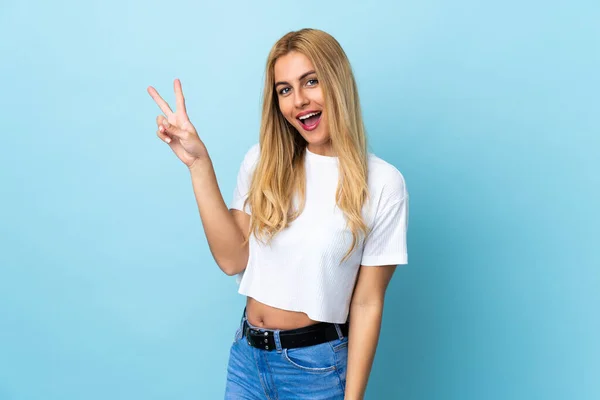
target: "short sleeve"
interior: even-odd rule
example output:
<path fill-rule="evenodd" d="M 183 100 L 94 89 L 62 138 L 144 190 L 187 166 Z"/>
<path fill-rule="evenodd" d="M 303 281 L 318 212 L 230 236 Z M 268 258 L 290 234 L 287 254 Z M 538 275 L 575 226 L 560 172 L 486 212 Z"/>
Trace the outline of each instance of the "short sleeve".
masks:
<path fill-rule="evenodd" d="M 395 265 L 408 263 L 407 252 L 407 239 L 409 204 L 409 197 L 408 192 L 404 191 L 404 196 L 399 200 L 392 203 L 377 213 L 374 221 L 372 230 L 365 240 L 362 257 L 361 265 L 368 266 Z"/>
<path fill-rule="evenodd" d="M 247 204 L 244 208 L 244 202 L 248 196 L 251 179 L 254 168 L 259 155 L 259 145 L 255 143 L 247 152 L 241 164 L 238 172 L 236 186 L 234 190 L 232 199 L 229 208 L 243 211 L 248 214 L 252 214 L 250 208 Z"/>

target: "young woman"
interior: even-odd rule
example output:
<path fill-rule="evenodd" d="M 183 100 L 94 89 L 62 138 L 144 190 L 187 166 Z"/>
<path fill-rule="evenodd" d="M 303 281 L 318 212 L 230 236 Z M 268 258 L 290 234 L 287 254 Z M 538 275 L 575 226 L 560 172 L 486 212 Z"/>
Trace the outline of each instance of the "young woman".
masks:
<path fill-rule="evenodd" d="M 237 275 L 240 293 L 247 296 L 247 303 L 230 352 L 225 399 L 363 399 L 379 336 L 386 289 L 397 264 L 407 264 L 408 194 L 402 174 L 393 166 L 368 151 L 356 84 L 348 59 L 337 41 L 327 33 L 310 28 L 285 34 L 272 48 L 267 61 L 259 142 L 248 150 L 240 167 L 233 199 L 228 210 L 220 192 L 208 152 L 187 116 L 180 81 L 175 79 L 176 111 L 172 111 L 152 86 L 147 89 L 164 114 L 157 117 L 158 135 L 189 168 L 201 218 L 212 254 L 219 267 L 228 275 Z"/>

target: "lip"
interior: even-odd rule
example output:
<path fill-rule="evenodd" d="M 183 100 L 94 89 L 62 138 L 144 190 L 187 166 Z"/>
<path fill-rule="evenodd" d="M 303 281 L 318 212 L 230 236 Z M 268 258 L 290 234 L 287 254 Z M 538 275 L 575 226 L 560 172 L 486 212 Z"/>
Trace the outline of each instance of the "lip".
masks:
<path fill-rule="evenodd" d="M 323 115 L 321 112 L 321 114 L 316 122 L 312 125 L 308 125 L 304 124 L 301 120 L 298 119 L 299 122 L 304 131 L 312 131 L 316 129 L 319 125 Z"/>
<path fill-rule="evenodd" d="M 298 119 L 300 117 L 311 113 L 318 112 L 323 112 L 320 110 L 309 110 L 307 111 L 302 112 L 298 114 L 297 114 L 296 118 Z"/>

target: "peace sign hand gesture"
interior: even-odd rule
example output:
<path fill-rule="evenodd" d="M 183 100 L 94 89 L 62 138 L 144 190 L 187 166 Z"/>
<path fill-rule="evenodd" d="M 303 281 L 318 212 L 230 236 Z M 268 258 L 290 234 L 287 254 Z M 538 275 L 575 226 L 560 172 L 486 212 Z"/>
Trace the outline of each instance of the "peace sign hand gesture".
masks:
<path fill-rule="evenodd" d="M 206 159 L 209 157 L 207 150 L 204 144 L 200 139 L 195 128 L 189 119 L 186 111 L 184 98 L 180 80 L 175 78 L 174 87 L 176 98 L 176 105 L 177 109 L 174 113 L 167 103 L 152 86 L 147 87 L 148 92 L 165 115 L 160 115 L 155 119 L 158 126 L 157 136 L 168 144 L 180 160 L 190 169 L 197 160 Z"/>

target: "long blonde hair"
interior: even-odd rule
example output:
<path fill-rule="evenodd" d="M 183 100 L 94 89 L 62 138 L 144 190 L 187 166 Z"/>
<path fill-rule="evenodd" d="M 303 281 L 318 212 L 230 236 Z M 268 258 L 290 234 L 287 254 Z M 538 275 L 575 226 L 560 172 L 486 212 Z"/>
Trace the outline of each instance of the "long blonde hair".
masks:
<path fill-rule="evenodd" d="M 273 237 L 299 216 L 304 208 L 306 191 L 304 161 L 307 142 L 280 112 L 274 85 L 274 65 L 278 58 L 294 51 L 304 54 L 312 63 L 323 91 L 325 107 L 327 111 L 327 122 L 333 151 L 338 158 L 339 178 L 336 194 L 336 204 L 344 213 L 347 225 L 352 232 L 353 244 L 341 261 L 348 258 L 359 242 L 359 230 L 367 236 L 367 227 L 362 217 L 362 209 L 369 196 L 367 182 L 368 166 L 367 140 L 363 123 L 356 83 L 347 56 L 335 38 L 325 32 L 314 29 L 303 29 L 287 33 L 275 43 L 267 59 L 259 142 L 260 156 L 251 180 L 248 197 L 244 204 L 249 203 L 252 211 L 250 229 L 245 244 L 252 232 L 258 240 L 264 236 L 269 244 Z M 297 195 L 300 201 L 297 211 L 293 209 L 293 197 Z"/>

